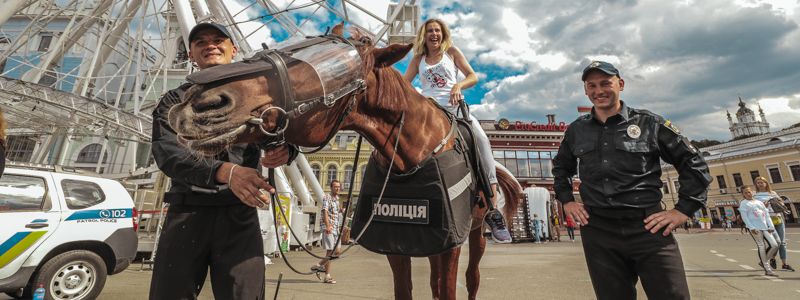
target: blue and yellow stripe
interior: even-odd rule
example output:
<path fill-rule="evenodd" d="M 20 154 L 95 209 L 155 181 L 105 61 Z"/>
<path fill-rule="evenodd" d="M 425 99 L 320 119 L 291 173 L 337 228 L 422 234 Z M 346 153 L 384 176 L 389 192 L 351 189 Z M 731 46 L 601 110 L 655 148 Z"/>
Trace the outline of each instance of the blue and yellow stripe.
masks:
<path fill-rule="evenodd" d="M 24 252 L 38 241 L 47 231 L 35 231 L 33 232 L 18 232 L 5 241 L 0 246 L 0 268 L 4 267 Z"/>

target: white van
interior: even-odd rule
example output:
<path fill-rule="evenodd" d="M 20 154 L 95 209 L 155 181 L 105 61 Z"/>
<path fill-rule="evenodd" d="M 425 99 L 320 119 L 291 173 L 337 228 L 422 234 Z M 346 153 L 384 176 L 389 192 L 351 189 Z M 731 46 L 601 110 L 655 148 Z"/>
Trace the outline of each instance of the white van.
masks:
<path fill-rule="evenodd" d="M 51 170 L 7 167 L 0 180 L 0 291 L 14 298 L 29 298 L 38 285 L 43 285 L 46 291 L 45 299 L 95 299 L 100 294 L 108 275 L 119 273 L 127 267 L 136 254 L 137 241 L 133 201 L 128 193 L 119 182 L 107 179 L 80 175 L 76 172 L 55 172 Z"/>

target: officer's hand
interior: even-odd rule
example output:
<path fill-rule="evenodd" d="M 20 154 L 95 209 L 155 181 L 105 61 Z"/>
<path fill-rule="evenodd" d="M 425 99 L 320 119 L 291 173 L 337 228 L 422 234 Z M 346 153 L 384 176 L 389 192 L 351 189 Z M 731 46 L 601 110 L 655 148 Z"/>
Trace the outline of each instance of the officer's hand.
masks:
<path fill-rule="evenodd" d="M 266 204 L 270 204 L 270 197 L 268 193 L 275 193 L 275 189 L 265 181 L 256 169 L 240 166 L 232 168 L 233 163 L 226 163 L 219 169 L 226 168 L 228 175 L 224 180 L 231 179 L 227 183 L 232 192 L 245 204 L 252 207 L 262 207 Z M 231 169 L 234 173 L 230 173 Z"/>
<path fill-rule="evenodd" d="M 589 214 L 584 208 L 584 204 L 573 201 L 563 205 L 565 213 L 570 216 L 575 220 L 585 225 L 588 224 Z"/>
<path fill-rule="evenodd" d="M 644 220 L 645 224 L 645 228 L 654 234 L 664 227 L 666 228 L 663 233 L 664 236 L 668 236 L 673 230 L 686 222 L 690 218 L 679 211 L 672 209 L 671 210 L 663 211 L 653 214 L 649 216 Z"/>
<path fill-rule="evenodd" d="M 283 145 L 279 147 L 267 150 L 266 149 L 264 155 L 261 159 L 261 163 L 263 167 L 269 168 L 273 168 L 284 165 L 288 162 L 289 158 L 289 151 L 287 145 Z"/>
<path fill-rule="evenodd" d="M 327 234 L 331 234 L 332 232 L 332 226 L 327 226 L 325 230 L 326 235 Z"/>

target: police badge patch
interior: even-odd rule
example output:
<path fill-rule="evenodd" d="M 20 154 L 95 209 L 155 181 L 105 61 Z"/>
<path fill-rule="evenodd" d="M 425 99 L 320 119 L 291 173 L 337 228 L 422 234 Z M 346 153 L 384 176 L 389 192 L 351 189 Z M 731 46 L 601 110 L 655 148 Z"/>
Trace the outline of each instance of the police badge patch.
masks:
<path fill-rule="evenodd" d="M 640 137 L 641 135 L 641 128 L 636 125 L 629 125 L 627 128 L 627 135 L 631 138 L 636 139 Z"/>

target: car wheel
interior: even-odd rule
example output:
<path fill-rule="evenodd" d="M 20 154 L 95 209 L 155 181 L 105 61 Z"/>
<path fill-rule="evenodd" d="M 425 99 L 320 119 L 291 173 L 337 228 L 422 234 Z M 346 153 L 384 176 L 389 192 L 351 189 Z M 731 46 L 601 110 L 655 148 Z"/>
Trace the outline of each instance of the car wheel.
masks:
<path fill-rule="evenodd" d="M 91 251 L 81 250 L 73 250 L 57 255 L 46 262 L 41 268 L 36 276 L 32 286 L 34 290 L 42 283 L 46 291 L 45 298 L 49 300 L 64 299 L 96 299 L 104 287 L 107 275 L 107 268 L 101 257 Z"/>

